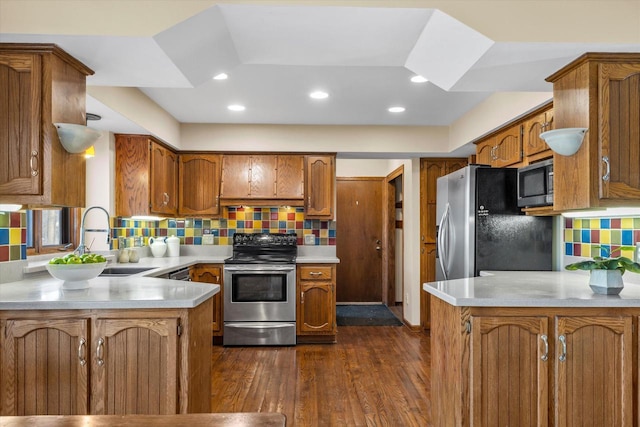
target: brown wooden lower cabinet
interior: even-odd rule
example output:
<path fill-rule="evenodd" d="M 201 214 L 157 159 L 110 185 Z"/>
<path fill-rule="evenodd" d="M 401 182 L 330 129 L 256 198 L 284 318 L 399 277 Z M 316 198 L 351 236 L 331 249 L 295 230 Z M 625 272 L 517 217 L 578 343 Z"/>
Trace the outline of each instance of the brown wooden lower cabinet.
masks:
<path fill-rule="evenodd" d="M 640 309 L 564 308 L 522 308 L 456 307 L 434 297 L 432 301 L 432 402 L 434 426 L 506 425 L 535 426 L 611 425 L 620 426 L 638 425 L 634 408 L 640 402 L 637 387 L 638 363 L 638 337 L 634 337 L 633 325 L 637 326 Z"/>
<path fill-rule="evenodd" d="M 223 266 L 219 264 L 197 264 L 189 267 L 190 280 L 197 282 L 202 282 L 220 285 L 220 291 L 213 298 L 213 310 L 212 335 L 218 337 L 223 335 L 223 282 Z"/>
<path fill-rule="evenodd" d="M 212 298 L 192 309 L 161 309 L 6 311 L 0 312 L 1 385 L 0 396 L 2 415 L 144 414 L 166 414 L 208 412 L 210 407 L 211 345 L 211 328 Z"/>
<path fill-rule="evenodd" d="M 314 342 L 334 342 L 337 334 L 335 288 L 335 264 L 305 264 L 297 266 L 297 305 L 296 309 L 297 325 L 297 343 Z"/>

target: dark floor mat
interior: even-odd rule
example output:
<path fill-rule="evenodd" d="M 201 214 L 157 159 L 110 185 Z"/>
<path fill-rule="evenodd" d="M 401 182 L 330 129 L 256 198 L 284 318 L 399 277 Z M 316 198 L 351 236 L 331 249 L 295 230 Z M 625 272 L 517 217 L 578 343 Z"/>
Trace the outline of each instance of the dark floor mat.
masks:
<path fill-rule="evenodd" d="M 338 326 L 400 326 L 404 324 L 397 319 L 387 306 L 382 305 L 337 305 L 336 312 Z"/>

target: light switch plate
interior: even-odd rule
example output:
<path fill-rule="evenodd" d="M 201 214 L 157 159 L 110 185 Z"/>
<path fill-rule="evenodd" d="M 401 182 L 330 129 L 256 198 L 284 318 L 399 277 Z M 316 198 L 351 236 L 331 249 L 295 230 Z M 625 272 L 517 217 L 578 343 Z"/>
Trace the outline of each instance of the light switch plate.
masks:
<path fill-rule="evenodd" d="M 203 235 L 202 238 L 202 244 L 205 245 L 213 245 L 214 241 L 214 236 L 210 234 L 206 235 Z"/>
<path fill-rule="evenodd" d="M 311 234 L 307 234 L 305 235 L 304 236 L 304 244 L 307 245 L 315 245 L 315 235 Z"/>

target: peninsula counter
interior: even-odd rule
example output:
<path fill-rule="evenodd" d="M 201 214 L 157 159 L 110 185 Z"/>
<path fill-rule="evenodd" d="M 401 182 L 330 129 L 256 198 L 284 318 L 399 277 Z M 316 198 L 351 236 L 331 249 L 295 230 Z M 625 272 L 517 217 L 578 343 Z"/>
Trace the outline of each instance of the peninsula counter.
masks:
<path fill-rule="evenodd" d="M 520 272 L 492 272 L 483 277 L 426 283 L 422 288 L 431 295 L 432 304 L 431 331 L 432 417 L 436 426 L 507 425 L 637 425 L 638 408 L 638 320 L 640 316 L 640 284 L 626 284 L 619 296 L 594 295 L 588 285 L 588 276 L 569 272 Z"/>

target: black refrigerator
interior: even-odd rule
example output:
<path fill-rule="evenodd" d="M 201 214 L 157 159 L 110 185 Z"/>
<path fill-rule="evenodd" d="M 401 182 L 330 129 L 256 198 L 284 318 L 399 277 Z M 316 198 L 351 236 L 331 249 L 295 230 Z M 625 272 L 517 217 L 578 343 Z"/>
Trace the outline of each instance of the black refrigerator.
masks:
<path fill-rule="evenodd" d="M 539 271 L 552 269 L 552 218 L 529 216 L 523 214 L 517 204 L 517 168 L 493 168 L 482 165 L 470 165 L 448 175 L 438 178 L 437 183 L 436 233 L 437 237 L 436 280 L 447 280 L 478 276 L 482 270 L 534 270 Z"/>

